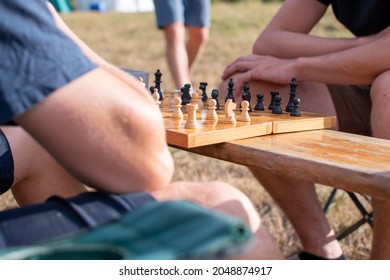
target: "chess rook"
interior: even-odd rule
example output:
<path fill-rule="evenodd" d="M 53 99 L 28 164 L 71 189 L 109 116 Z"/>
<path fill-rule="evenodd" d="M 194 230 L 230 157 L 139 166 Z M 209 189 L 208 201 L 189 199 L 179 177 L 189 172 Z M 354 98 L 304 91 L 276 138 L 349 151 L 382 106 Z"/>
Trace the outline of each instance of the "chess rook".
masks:
<path fill-rule="evenodd" d="M 169 89 L 165 89 L 162 93 L 163 93 L 162 108 L 170 108 L 172 105 L 171 91 Z"/>
<path fill-rule="evenodd" d="M 197 105 L 192 104 L 188 104 L 186 105 L 188 116 L 187 120 L 185 124 L 185 128 L 190 129 L 194 129 L 199 127 L 199 125 L 197 121 L 196 115 Z"/>

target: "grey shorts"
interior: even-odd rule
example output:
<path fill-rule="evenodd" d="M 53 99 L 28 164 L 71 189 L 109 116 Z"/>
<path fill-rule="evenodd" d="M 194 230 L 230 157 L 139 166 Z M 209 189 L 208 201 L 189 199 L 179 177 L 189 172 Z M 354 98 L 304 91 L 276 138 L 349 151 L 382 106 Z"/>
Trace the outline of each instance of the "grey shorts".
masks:
<path fill-rule="evenodd" d="M 335 107 L 340 131 L 369 136 L 372 136 L 370 117 L 372 104 L 370 96 L 370 86 L 366 85 L 367 86 L 333 85 L 328 85 L 329 90 Z"/>
<path fill-rule="evenodd" d="M 26 1 L 22 0 L 5 0 L 0 2 L 0 104 L 0 124 L 4 124 L 31 108 L 32 106 L 46 98 L 52 92 L 96 67 L 83 53 L 75 43 L 58 29 L 47 7 L 47 1 L 43 0 Z"/>
<path fill-rule="evenodd" d="M 12 153 L 7 139 L 1 129 L 0 130 L 0 195 L 4 193 L 9 190 L 9 189 L 12 185 L 14 180 L 14 163 Z"/>
<path fill-rule="evenodd" d="M 163 28 L 164 26 L 170 24 L 174 22 L 183 22 L 187 26 L 193 26 L 206 27 L 210 26 L 211 12 L 211 0 L 154 0 L 155 10 L 157 25 L 159 28 Z"/>

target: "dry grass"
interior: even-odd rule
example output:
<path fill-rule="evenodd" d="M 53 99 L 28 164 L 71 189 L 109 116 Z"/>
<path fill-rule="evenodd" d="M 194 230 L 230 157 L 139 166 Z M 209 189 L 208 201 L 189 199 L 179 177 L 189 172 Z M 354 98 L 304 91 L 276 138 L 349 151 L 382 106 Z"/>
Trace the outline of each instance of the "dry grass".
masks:
<path fill-rule="evenodd" d="M 77 34 L 99 54 L 117 66 L 143 70 L 153 73 L 158 67 L 163 73 L 164 88 L 172 88 L 173 83 L 169 73 L 165 59 L 163 34 L 155 28 L 154 13 L 129 14 L 111 13 L 100 14 L 96 13 L 71 13 L 62 17 L 70 25 Z M 221 3 L 213 4 L 211 38 L 204 55 L 194 75 L 193 83 L 197 84 L 201 81 L 207 81 L 212 89 L 218 86 L 223 68 L 236 57 L 250 52 L 252 43 L 278 8 L 279 4 L 271 3 L 263 4 L 258 1 L 231 4 Z M 245 167 L 191 154 L 179 150 L 171 149 L 176 165 L 175 180 L 190 180 L 203 181 L 216 179 L 225 181 L 238 187 L 248 195 L 258 209 L 273 236 L 286 256 L 298 250 L 300 245 L 290 224 L 283 214 L 264 190 Z M 364 226 L 341 242 L 344 251 L 349 259 L 368 259 L 371 246 L 372 231 L 368 226 Z M 328 216 L 335 229 L 339 230 L 361 217 L 345 193 L 339 191 L 335 202 L 329 212 Z M 320 25 L 313 30 L 313 34 L 324 36 L 349 36 L 331 16 L 327 15 Z M 0 197 L 0 208 L 15 205 L 10 194 Z M 325 200 L 331 189 L 324 186 L 316 186 L 321 201 Z"/>

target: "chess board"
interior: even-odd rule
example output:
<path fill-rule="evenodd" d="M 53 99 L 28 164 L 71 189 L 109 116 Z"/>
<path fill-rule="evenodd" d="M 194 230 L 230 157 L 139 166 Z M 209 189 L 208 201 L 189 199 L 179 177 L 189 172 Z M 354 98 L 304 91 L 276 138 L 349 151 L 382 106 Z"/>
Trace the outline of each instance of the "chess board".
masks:
<path fill-rule="evenodd" d="M 217 111 L 218 117 L 218 121 L 212 121 L 206 120 L 207 108 L 201 109 L 197 111 L 197 119 L 199 127 L 195 129 L 189 129 L 185 128 L 185 123 L 187 119 L 187 114 L 185 108 L 183 108 L 184 119 L 178 119 L 172 118 L 173 108 L 160 108 L 164 120 L 166 131 L 167 141 L 169 145 L 185 148 L 191 148 L 241 139 L 272 134 L 311 130 L 324 129 L 334 127 L 336 123 L 336 117 L 306 112 L 301 112 L 301 117 L 293 117 L 288 113 L 284 112 L 281 114 L 273 114 L 270 110 L 250 112 L 251 122 L 242 122 L 238 121 L 232 124 L 224 123 L 225 114 L 223 109 Z M 236 108 L 235 112 L 237 119 L 240 114 L 240 110 Z"/>

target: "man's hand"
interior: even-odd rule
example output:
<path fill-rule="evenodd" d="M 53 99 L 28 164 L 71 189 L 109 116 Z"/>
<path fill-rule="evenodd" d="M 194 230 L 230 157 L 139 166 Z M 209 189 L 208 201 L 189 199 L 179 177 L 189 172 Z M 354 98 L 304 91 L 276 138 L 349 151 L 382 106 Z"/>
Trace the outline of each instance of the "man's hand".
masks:
<path fill-rule="evenodd" d="M 295 59 L 282 59 L 270 56 L 256 55 L 252 54 L 250 55 L 242 56 L 226 67 L 221 78 L 225 80 L 234 75 L 235 88 L 242 88 L 245 81 L 257 81 L 285 85 L 289 83 L 292 77 L 300 78 L 294 65 Z"/>

